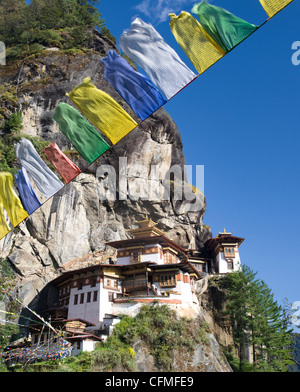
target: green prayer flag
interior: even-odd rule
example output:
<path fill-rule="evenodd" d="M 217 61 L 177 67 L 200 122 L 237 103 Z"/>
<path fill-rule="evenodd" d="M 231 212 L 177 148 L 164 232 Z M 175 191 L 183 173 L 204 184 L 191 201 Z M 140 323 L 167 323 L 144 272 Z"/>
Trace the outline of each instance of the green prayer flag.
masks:
<path fill-rule="evenodd" d="M 53 118 L 58 124 L 60 129 L 83 158 L 90 164 L 102 155 L 106 151 L 111 147 L 103 140 L 103 139 L 96 129 L 81 115 L 79 111 L 68 104 L 62 102 L 56 107 Z"/>
<path fill-rule="evenodd" d="M 256 30 L 258 26 L 251 24 L 222 8 L 208 4 L 205 0 L 194 5 L 191 11 L 197 15 L 201 25 L 206 32 L 225 52 L 229 52 L 232 49 Z"/>

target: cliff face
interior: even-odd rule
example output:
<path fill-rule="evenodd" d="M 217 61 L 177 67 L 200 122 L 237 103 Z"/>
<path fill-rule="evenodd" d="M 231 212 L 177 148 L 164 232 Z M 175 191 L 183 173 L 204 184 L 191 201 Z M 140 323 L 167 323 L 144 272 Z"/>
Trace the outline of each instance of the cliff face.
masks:
<path fill-rule="evenodd" d="M 70 91 L 86 77 L 90 76 L 97 87 L 107 92 L 133 117 L 138 121 L 131 109 L 103 77 L 103 65 L 100 60 L 113 45 L 109 40 L 94 32 L 93 49 L 84 51 L 61 51 L 51 47 L 38 54 L 0 68 L 0 84 L 6 88 L 13 89 L 16 99 L 12 101 L 1 101 L 6 118 L 15 110 L 21 110 L 23 121 L 23 133 L 57 143 L 84 172 L 48 201 L 15 230 L 0 241 L 1 257 L 8 257 L 18 272 L 18 284 L 21 298 L 27 305 L 47 283 L 60 273 L 60 268 L 74 259 L 93 260 L 95 253 L 100 251 L 104 261 L 113 254 L 113 250 L 107 248 L 104 242 L 128 238 L 126 230 L 135 227 L 135 221 L 144 218 L 147 213 L 169 237 L 184 247 L 188 247 L 201 249 L 205 241 L 212 234 L 203 227 L 202 220 L 205 210 L 205 200 L 200 193 L 193 194 L 194 200 L 177 200 L 171 195 L 170 199 L 160 200 L 167 187 L 175 183 L 167 174 L 174 165 L 184 173 L 185 160 L 179 131 L 169 115 L 161 108 L 90 166 L 73 150 L 68 140 L 59 130 L 57 125 L 52 119 L 53 112 L 60 101 L 71 103 L 65 94 Z M 113 167 L 116 173 L 116 199 L 101 200 L 100 194 L 108 196 L 106 171 L 98 172 L 105 165 Z M 125 162 L 127 170 L 127 195 L 120 201 L 118 184 L 125 179 L 119 176 L 119 171 Z M 186 183 L 186 191 L 191 191 L 191 187 Z M 148 188 L 150 197 L 144 194 Z M 142 170 L 136 165 L 142 165 Z"/>
<path fill-rule="evenodd" d="M 183 247 L 201 250 L 205 241 L 211 237 L 211 232 L 205 228 L 202 222 L 205 211 L 205 200 L 200 193 L 191 193 L 191 186 L 185 182 L 184 200 L 176 200 L 172 188 L 178 179 L 168 176 L 168 171 L 175 167 L 185 173 L 185 161 L 180 134 L 175 124 L 165 110 L 161 108 L 90 166 L 78 155 L 52 119 L 53 112 L 60 101 L 71 103 L 65 95 L 89 75 L 97 87 L 107 92 L 133 117 L 138 121 L 131 109 L 103 77 L 103 66 L 100 60 L 113 45 L 104 37 L 94 32 L 93 50 L 81 51 L 61 51 L 54 48 L 0 68 L 0 84 L 4 90 L 9 88 L 16 95 L 14 100 L 2 100 L 2 112 L 6 118 L 17 109 L 22 112 L 24 134 L 39 137 L 50 142 L 54 141 L 84 172 L 49 200 L 16 229 L 0 241 L 0 257 L 9 259 L 17 271 L 16 285 L 20 300 L 34 308 L 40 300 L 40 294 L 47 283 L 59 275 L 66 265 L 86 266 L 95 262 L 107 262 L 108 258 L 115 258 L 115 251 L 104 243 L 129 237 L 127 230 L 135 227 L 135 222 L 148 216 L 158 223 L 158 228 Z M 198 345 L 193 352 L 179 352 L 174 357 L 174 370 L 179 371 L 231 371 L 214 336 L 210 335 L 206 347 Z M 135 348 L 137 355 L 136 360 L 139 371 L 156 371 L 149 353 L 140 343 Z M 114 199 L 107 183 L 106 165 L 116 171 L 116 195 Z M 127 195 L 120 200 L 119 182 L 125 179 Z M 162 200 L 161 196 L 171 186 L 171 197 Z M 199 294 L 205 293 L 207 281 L 202 281 Z M 126 163 L 126 177 L 119 175 Z M 212 320 L 208 316 L 207 320 L 212 326 Z M 207 314 L 203 305 L 203 315 Z"/>

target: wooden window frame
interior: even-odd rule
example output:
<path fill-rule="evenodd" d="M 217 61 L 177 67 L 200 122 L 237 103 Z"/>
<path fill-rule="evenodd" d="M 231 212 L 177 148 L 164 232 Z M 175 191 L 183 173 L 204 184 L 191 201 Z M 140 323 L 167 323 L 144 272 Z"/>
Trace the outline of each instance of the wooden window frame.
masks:
<path fill-rule="evenodd" d="M 141 262 L 141 258 L 142 254 L 141 250 L 132 250 L 130 256 L 130 260 L 131 264 L 141 263 L 139 262 Z"/>
<path fill-rule="evenodd" d="M 91 301 L 91 292 L 87 292 L 87 303 L 90 303 Z"/>
<path fill-rule="evenodd" d="M 176 274 L 170 273 L 172 274 L 161 274 L 160 277 L 160 286 L 163 287 L 176 287 L 177 285 L 177 281 Z"/>
<path fill-rule="evenodd" d="M 84 299 L 85 293 L 81 293 L 80 296 L 80 304 L 83 304 L 84 303 Z"/>
<path fill-rule="evenodd" d="M 231 271 L 234 269 L 234 264 L 233 260 L 227 260 L 227 269 Z"/>
<path fill-rule="evenodd" d="M 108 301 L 110 302 L 114 302 L 114 292 L 110 292 L 109 290 L 108 295 Z"/>
<path fill-rule="evenodd" d="M 98 299 L 98 290 L 97 290 L 93 292 L 93 302 L 96 302 Z"/>
<path fill-rule="evenodd" d="M 227 259 L 231 259 L 235 257 L 235 252 L 234 247 L 230 246 L 226 247 L 224 247 L 224 257 Z"/>

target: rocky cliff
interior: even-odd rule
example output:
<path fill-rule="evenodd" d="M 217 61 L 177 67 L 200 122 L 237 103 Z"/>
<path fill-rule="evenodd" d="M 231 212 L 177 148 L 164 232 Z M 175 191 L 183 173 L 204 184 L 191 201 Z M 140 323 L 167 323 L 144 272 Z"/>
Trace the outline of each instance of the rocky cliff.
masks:
<path fill-rule="evenodd" d="M 166 190 L 165 185 L 174 183 L 168 174 L 169 169 L 175 166 L 181 168 L 183 174 L 185 162 L 180 134 L 175 124 L 163 108 L 160 109 L 90 166 L 76 153 L 67 139 L 59 130 L 57 125 L 52 119 L 53 112 L 59 102 L 70 102 L 66 95 L 87 76 L 91 76 L 96 86 L 111 95 L 130 115 L 135 116 L 131 109 L 103 77 L 103 65 L 100 60 L 108 50 L 115 47 L 109 40 L 95 31 L 92 49 L 66 51 L 55 48 L 48 48 L 39 53 L 0 68 L 0 83 L 2 87 L 2 98 L 8 89 L 14 93 L 14 99 L 1 99 L 3 116 L 7 118 L 14 110 L 22 111 L 23 128 L 22 132 L 27 135 L 36 136 L 50 142 L 55 141 L 58 145 L 84 172 L 48 201 L 15 230 L 0 241 L 1 257 L 10 259 L 18 273 L 21 298 L 28 304 L 47 282 L 54 278 L 59 272 L 61 267 L 74 259 L 89 258 L 93 259 L 95 252 L 101 251 L 105 259 L 107 255 L 112 256 L 112 250 L 106 247 L 105 242 L 128 237 L 126 230 L 133 228 L 137 219 L 143 219 L 147 213 L 168 236 L 183 246 L 201 249 L 203 243 L 211 234 L 203 227 L 202 220 L 205 210 L 205 200 L 200 193 L 195 193 L 195 200 L 176 200 L 172 196 L 164 201 L 159 197 L 146 197 L 145 190 L 151 187 L 155 195 L 161 195 Z M 100 175 L 97 169 L 109 165 L 116 170 L 117 186 L 115 200 L 101 200 L 100 194 L 107 194 L 107 184 L 104 171 Z M 127 165 L 127 195 L 121 201 L 118 192 L 120 157 Z M 147 169 L 147 173 L 139 172 L 138 164 Z"/>
<path fill-rule="evenodd" d="M 17 273 L 16 286 L 19 292 L 19 298 L 26 304 L 34 304 L 40 293 L 47 283 L 59 275 L 67 264 L 86 265 L 96 262 L 105 262 L 115 256 L 114 250 L 108 247 L 105 242 L 128 238 L 127 230 L 135 227 L 136 220 L 144 219 L 146 215 L 150 216 L 169 237 L 184 247 L 201 250 L 205 241 L 211 237 L 211 232 L 203 225 L 202 221 L 205 211 L 205 200 L 202 194 L 196 191 L 191 197 L 186 197 L 182 200 L 176 200 L 172 191 L 176 180 L 167 173 L 175 166 L 185 172 L 185 160 L 180 133 L 175 124 L 162 107 L 116 145 L 109 150 L 90 166 L 78 155 L 52 119 L 53 112 L 59 102 L 70 102 L 65 94 L 70 91 L 86 77 L 90 76 L 97 87 L 107 92 L 132 116 L 138 121 L 131 109 L 105 80 L 103 76 L 103 66 L 100 60 L 108 50 L 115 47 L 108 39 L 94 31 L 93 48 L 83 51 L 67 51 L 49 48 L 39 53 L 0 68 L 0 84 L 4 93 L 8 90 L 13 92 L 14 99 L 1 100 L 4 117 L 9 118 L 10 114 L 17 110 L 22 112 L 23 127 L 22 132 L 27 135 L 36 136 L 50 142 L 55 141 L 58 145 L 84 172 L 49 200 L 16 229 L 0 241 L 0 257 L 8 259 L 13 265 Z M 195 370 L 210 371 L 226 371 L 230 369 L 223 357 L 218 359 L 219 347 L 212 335 L 208 348 L 198 347 L 193 358 L 187 358 L 186 365 L 177 363 L 177 368 L 188 370 L 186 366 Z M 116 198 L 104 198 L 99 195 L 109 195 L 105 167 L 112 166 L 116 173 Z M 125 178 L 120 176 L 120 158 L 127 163 L 127 196 L 120 198 L 119 180 Z M 167 185 L 171 188 L 170 197 L 163 200 L 155 196 L 164 194 Z M 154 193 L 154 197 L 145 197 L 145 191 L 151 189 Z M 193 189 L 188 183 L 184 182 L 184 186 L 189 192 Z M 141 347 L 140 354 L 140 367 L 142 367 L 143 351 Z M 147 169 L 145 174 L 139 170 L 139 166 Z"/>

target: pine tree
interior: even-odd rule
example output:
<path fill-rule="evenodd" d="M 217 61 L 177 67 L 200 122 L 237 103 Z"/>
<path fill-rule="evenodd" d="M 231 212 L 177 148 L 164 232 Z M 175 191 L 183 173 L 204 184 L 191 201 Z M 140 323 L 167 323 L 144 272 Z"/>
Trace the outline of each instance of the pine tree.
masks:
<path fill-rule="evenodd" d="M 241 371 L 243 368 L 243 364 L 245 359 L 243 353 L 244 348 L 248 346 L 252 348 L 253 358 L 253 364 L 257 371 L 286 371 L 289 364 L 291 364 L 291 354 L 289 349 L 291 342 L 291 332 L 288 328 L 288 325 L 285 313 L 275 300 L 272 292 L 264 281 L 255 278 L 257 274 L 252 271 L 249 267 L 244 266 L 241 272 L 237 272 L 230 274 L 224 278 L 223 287 L 227 289 L 227 301 L 225 313 L 229 316 L 232 326 L 234 343 L 238 347 L 240 366 Z"/>

